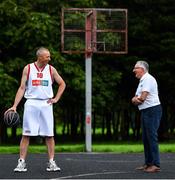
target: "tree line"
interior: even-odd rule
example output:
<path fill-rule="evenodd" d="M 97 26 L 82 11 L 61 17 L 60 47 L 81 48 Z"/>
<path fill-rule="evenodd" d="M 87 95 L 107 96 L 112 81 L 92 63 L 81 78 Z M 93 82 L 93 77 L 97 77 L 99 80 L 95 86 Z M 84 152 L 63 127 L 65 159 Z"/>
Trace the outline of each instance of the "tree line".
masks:
<path fill-rule="evenodd" d="M 140 140 L 141 135 L 140 126 L 140 118 L 138 110 L 131 103 L 131 99 L 135 92 L 138 82 L 132 71 L 135 62 L 140 59 L 148 61 L 150 65 L 150 73 L 154 75 L 158 81 L 160 97 L 163 108 L 163 116 L 159 130 L 159 135 L 162 140 L 173 139 L 175 132 L 175 117 L 174 113 L 175 109 L 175 91 L 174 74 L 175 64 L 174 60 L 175 50 L 175 17 L 174 13 L 175 9 L 175 2 L 172 0 L 155 1 L 139 0 L 103 0 L 99 1 L 85 0 L 84 1 L 78 0 L 72 1 L 40 0 L 34 1 L 28 0 L 0 0 L 0 51 L 0 107 L 1 111 L 0 132 L 0 143 L 7 143 L 7 138 L 15 139 L 17 136 L 17 128 L 12 128 L 12 136 L 8 137 L 6 128 L 3 123 L 3 112 L 13 104 L 14 98 L 19 85 L 23 67 L 27 64 L 35 60 L 35 52 L 38 47 L 44 46 L 50 49 L 52 57 L 51 63 L 58 71 L 65 81 L 67 85 L 65 92 L 59 103 L 54 106 L 55 123 L 62 128 L 60 136 L 76 138 L 77 137 L 84 138 L 85 114 L 85 72 L 84 55 L 78 54 L 69 55 L 61 53 L 61 18 L 61 7 L 108 8 L 128 8 L 128 54 L 116 56 L 114 55 L 100 55 L 94 54 L 92 58 L 92 119 L 92 132 L 94 139 L 100 136 L 109 140 Z M 17 110 L 22 117 L 24 99 L 20 104 Z M 56 138 L 60 134 L 56 133 Z"/>

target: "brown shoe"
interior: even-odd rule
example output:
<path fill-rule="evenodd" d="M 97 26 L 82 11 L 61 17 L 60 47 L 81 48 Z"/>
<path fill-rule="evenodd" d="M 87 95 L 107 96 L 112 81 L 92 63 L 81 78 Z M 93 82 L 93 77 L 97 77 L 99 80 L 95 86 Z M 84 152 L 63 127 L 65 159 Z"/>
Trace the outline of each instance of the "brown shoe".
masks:
<path fill-rule="evenodd" d="M 144 170 L 148 168 L 149 166 L 145 164 L 145 165 L 140 166 L 135 168 L 135 170 Z"/>
<path fill-rule="evenodd" d="M 144 172 L 151 173 L 153 173 L 160 172 L 160 168 L 154 165 L 150 166 L 148 168 L 144 169 Z"/>

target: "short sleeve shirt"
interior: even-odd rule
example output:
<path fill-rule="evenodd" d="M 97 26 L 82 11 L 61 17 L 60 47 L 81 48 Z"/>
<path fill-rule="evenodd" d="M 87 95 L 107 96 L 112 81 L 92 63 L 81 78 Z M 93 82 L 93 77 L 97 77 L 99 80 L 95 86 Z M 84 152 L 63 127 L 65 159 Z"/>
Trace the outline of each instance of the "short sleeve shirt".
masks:
<path fill-rule="evenodd" d="M 146 98 L 146 99 L 142 104 L 138 105 L 139 110 L 145 109 L 151 107 L 155 106 L 160 104 L 160 102 L 158 94 L 158 89 L 157 82 L 153 76 L 148 73 L 145 73 L 140 80 L 139 84 L 136 91 L 136 96 L 141 96 L 141 93 L 145 91 L 149 93 L 147 97 Z"/>

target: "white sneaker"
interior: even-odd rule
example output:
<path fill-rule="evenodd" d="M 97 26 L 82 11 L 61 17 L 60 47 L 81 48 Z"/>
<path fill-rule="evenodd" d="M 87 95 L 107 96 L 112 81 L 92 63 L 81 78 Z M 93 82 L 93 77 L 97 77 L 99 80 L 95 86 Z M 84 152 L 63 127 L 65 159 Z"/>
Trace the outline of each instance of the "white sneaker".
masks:
<path fill-rule="evenodd" d="M 61 170 L 57 165 L 55 161 L 50 161 L 49 160 L 48 165 L 46 170 L 49 171 L 61 171 Z"/>
<path fill-rule="evenodd" d="M 26 172 L 27 171 L 26 164 L 24 160 L 19 159 L 18 161 L 18 165 L 17 166 L 14 170 L 16 172 Z"/>

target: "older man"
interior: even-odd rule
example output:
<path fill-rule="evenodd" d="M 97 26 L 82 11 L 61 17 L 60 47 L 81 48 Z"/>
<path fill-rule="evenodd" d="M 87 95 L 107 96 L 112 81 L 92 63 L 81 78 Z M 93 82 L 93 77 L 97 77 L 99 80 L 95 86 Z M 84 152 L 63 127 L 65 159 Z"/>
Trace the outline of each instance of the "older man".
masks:
<path fill-rule="evenodd" d="M 152 75 L 149 74 L 148 69 L 149 71 L 149 66 L 147 62 L 143 61 L 137 61 L 133 70 L 135 74 L 136 78 L 140 79 L 140 81 L 136 91 L 135 95 L 132 99 L 132 103 L 137 106 L 141 113 L 142 135 L 143 142 L 144 148 L 145 161 L 144 165 L 137 168 L 136 169 L 151 173 L 160 171 L 160 160 L 159 153 L 158 140 L 158 136 L 157 132 L 159 127 L 162 114 L 162 110 L 158 94 L 158 90 L 157 83 L 155 79 Z"/>

